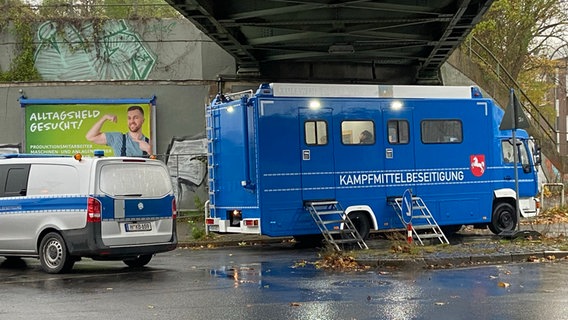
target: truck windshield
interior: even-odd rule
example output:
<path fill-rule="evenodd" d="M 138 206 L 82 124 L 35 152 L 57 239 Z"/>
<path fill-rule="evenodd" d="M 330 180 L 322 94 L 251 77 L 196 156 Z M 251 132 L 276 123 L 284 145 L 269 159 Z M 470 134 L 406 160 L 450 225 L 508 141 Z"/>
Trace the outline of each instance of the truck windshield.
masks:
<path fill-rule="evenodd" d="M 119 162 L 115 163 L 108 163 L 101 166 L 99 177 L 99 187 L 102 192 L 111 196 L 156 197 L 163 197 L 172 191 L 169 175 L 166 169 L 157 165 L 150 165 L 146 163 L 126 163 Z"/>

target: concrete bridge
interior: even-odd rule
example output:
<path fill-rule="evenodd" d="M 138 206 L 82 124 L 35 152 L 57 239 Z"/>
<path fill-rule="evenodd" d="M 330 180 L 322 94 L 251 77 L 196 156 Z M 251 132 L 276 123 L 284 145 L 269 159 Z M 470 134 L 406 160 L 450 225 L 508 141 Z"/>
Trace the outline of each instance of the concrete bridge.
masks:
<path fill-rule="evenodd" d="M 290 81 L 318 81 L 348 83 L 423 84 L 441 84 L 440 67 L 460 44 L 491 5 L 494 0 L 397 0 L 383 1 L 361 0 L 249 0 L 228 1 L 208 0 L 166 0 L 176 9 L 234 57 L 237 63 L 237 80 Z"/>

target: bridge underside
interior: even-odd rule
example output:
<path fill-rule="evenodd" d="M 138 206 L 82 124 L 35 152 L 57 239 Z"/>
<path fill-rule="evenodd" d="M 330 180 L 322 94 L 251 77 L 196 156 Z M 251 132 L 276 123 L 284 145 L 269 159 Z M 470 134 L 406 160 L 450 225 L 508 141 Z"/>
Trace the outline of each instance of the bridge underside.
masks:
<path fill-rule="evenodd" d="M 353 0 L 166 0 L 176 9 L 236 59 L 237 71 L 236 79 L 247 80 L 312 82 L 410 84 L 440 84 L 440 67 L 486 12 L 494 0 L 393 0 L 387 1 Z"/>

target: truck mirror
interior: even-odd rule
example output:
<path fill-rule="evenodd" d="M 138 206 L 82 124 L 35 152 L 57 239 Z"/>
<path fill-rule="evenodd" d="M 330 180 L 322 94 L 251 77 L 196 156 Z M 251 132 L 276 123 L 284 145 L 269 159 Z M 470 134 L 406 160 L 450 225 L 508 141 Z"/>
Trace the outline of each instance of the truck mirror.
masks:
<path fill-rule="evenodd" d="M 535 165 L 541 165 L 542 161 L 541 153 L 541 149 L 540 146 L 537 146 L 535 149 L 534 155 Z"/>

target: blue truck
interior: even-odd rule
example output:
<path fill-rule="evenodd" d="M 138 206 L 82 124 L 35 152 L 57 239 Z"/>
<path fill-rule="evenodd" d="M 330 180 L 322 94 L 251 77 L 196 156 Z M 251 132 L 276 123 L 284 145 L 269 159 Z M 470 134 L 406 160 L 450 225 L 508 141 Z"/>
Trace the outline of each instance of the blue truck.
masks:
<path fill-rule="evenodd" d="M 490 99 L 484 98 L 480 90 L 473 86 L 344 85 L 337 84 L 273 83 L 261 85 L 258 90 L 232 94 L 218 94 L 206 109 L 208 145 L 209 200 L 206 219 L 207 231 L 223 233 L 242 233 L 305 238 L 322 233 L 307 208 L 313 202 L 337 201 L 364 239 L 373 231 L 405 228 L 404 220 L 392 204 L 392 199 L 399 199 L 408 190 L 421 199 L 444 232 L 456 232 L 464 225 L 486 228 L 497 234 L 516 229 L 519 215 L 530 216 L 538 213 L 538 148 L 525 130 L 515 129 L 516 137 L 513 142 L 513 130 L 499 130 L 504 111 Z"/>

